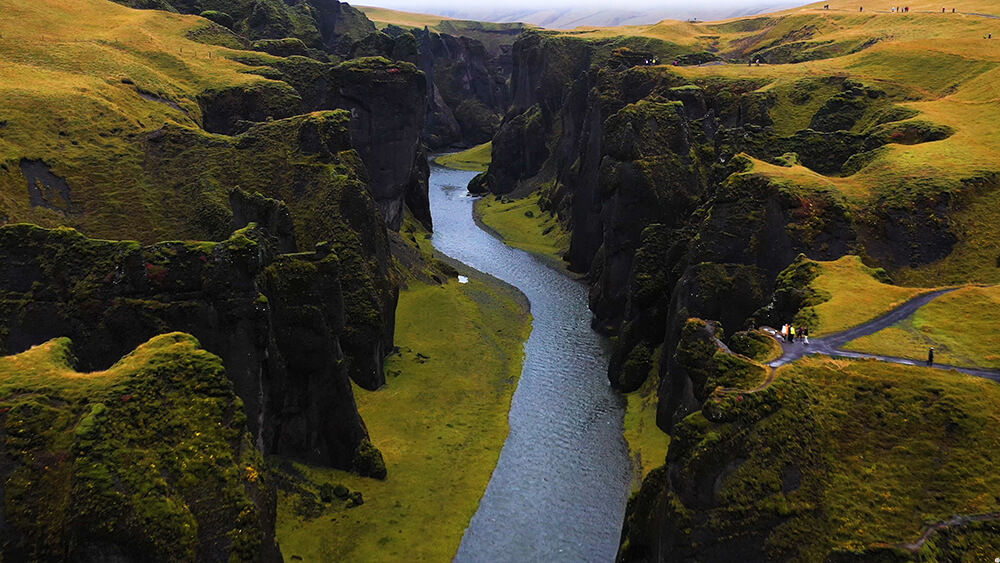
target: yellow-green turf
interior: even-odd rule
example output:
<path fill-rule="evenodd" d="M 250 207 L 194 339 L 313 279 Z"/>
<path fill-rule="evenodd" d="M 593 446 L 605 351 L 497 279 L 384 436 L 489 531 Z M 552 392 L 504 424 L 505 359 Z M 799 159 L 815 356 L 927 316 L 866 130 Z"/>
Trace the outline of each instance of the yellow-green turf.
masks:
<path fill-rule="evenodd" d="M 857 256 L 848 255 L 831 262 L 819 262 L 821 270 L 819 276 L 810 284 L 813 288 L 831 295 L 831 299 L 814 307 L 818 320 L 818 326 L 811 332 L 817 336 L 838 332 L 857 326 L 880 316 L 922 293 L 928 292 L 933 289 L 903 287 L 882 283 L 872 276 L 871 269 L 865 266 Z"/>
<path fill-rule="evenodd" d="M 563 267 L 562 257 L 569 248 L 569 234 L 555 217 L 539 208 L 540 193 L 536 193 L 521 199 L 506 201 L 493 196 L 486 196 L 475 203 L 474 212 L 478 220 L 498 234 L 506 244 L 526 251 L 542 257 L 552 264 Z"/>
<path fill-rule="evenodd" d="M 913 542 L 919 538 L 927 522 L 946 520 L 956 514 L 982 514 L 1000 511 L 1000 473 L 994 470 L 1000 460 L 1000 387 L 994 382 L 950 371 L 869 361 L 854 361 L 809 357 L 779 369 L 774 384 L 765 394 L 782 407 L 759 421 L 745 440 L 756 445 L 745 462 L 727 478 L 715 497 L 730 506 L 734 517 L 746 510 L 772 512 L 785 518 L 767 540 L 772 548 L 795 548 L 808 560 L 817 560 L 832 548 L 858 549 L 874 543 Z M 784 493 L 782 471 L 790 465 L 809 467 L 798 488 Z M 705 436 L 726 439 L 741 426 L 725 422 L 707 425 Z M 770 491 L 767 501 L 741 505 L 748 491 Z M 978 561 L 987 545 L 968 545 L 968 561 Z M 802 538 L 814 538 L 803 547 Z"/>
<path fill-rule="evenodd" d="M 435 159 L 436 163 L 442 166 L 460 170 L 482 172 L 486 171 L 491 161 L 492 151 L 492 141 L 463 151 L 440 156 Z"/>
<path fill-rule="evenodd" d="M 361 478 L 345 472 L 299 465 L 314 489 L 324 483 L 341 484 L 364 494 L 363 506 L 347 509 L 342 504 L 328 505 L 320 515 L 309 520 L 296 514 L 297 495 L 282 493 L 279 503 L 278 538 L 286 559 L 297 555 L 307 561 L 450 561 L 487 485 L 508 431 L 508 409 L 522 366 L 523 344 L 530 330 L 530 315 L 518 297 L 507 287 L 475 276 L 467 285 L 453 281 L 441 286 L 414 283 L 400 295 L 395 338 L 402 353 L 389 359 L 387 386 L 373 393 L 354 387 L 358 405 L 375 445 L 382 451 L 389 474 L 385 481 Z"/>
<path fill-rule="evenodd" d="M 627 402 L 626 412 L 624 418 L 624 435 L 628 444 L 633 466 L 633 490 L 637 490 L 643 478 L 652 470 L 664 464 L 671 437 L 656 426 L 656 415 L 658 400 L 658 389 L 659 383 L 658 366 L 655 366 L 643 386 L 636 391 L 625 395 Z M 658 358 L 659 350 L 653 355 Z"/>
<path fill-rule="evenodd" d="M 872 335 L 855 340 L 845 347 L 850 350 L 914 359 L 926 359 L 929 346 L 935 348 L 935 360 L 940 363 L 971 367 L 1000 368 L 1000 286 L 988 287 L 968 286 L 938 298 L 919 309 L 911 318 Z"/>

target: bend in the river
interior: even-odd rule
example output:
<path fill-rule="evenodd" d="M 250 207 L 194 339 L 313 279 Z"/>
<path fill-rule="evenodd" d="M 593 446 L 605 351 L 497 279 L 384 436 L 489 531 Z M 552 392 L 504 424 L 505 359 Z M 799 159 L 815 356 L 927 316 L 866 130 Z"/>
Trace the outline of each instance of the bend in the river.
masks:
<path fill-rule="evenodd" d="M 534 328 L 525 346 L 525 358 L 521 378 L 513 398 L 509 417 L 510 431 L 486 491 L 458 549 L 456 561 L 520 562 L 543 561 L 614 561 L 630 485 L 630 460 L 622 432 L 624 401 L 608 384 L 606 351 L 600 337 L 591 330 L 586 287 L 525 252 L 507 246 L 474 224 L 472 209 L 474 199 L 467 194 L 466 185 L 476 174 L 432 166 L 430 196 L 434 225 L 433 244 L 441 253 L 515 286 L 530 300 Z"/>

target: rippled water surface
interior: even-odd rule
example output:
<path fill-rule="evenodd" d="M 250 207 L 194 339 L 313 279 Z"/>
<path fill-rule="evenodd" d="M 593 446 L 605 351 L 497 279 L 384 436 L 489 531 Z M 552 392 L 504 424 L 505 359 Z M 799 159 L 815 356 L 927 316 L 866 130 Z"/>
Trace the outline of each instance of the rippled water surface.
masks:
<path fill-rule="evenodd" d="M 630 487 L 630 463 L 622 432 L 623 399 L 611 389 L 606 378 L 607 360 L 600 337 L 591 330 L 586 287 L 547 266 L 525 252 L 507 247 L 474 224 L 471 199 L 465 188 L 474 174 L 432 166 L 430 197 L 434 224 L 433 245 L 445 254 L 517 287 L 530 299 L 534 328 L 527 343 L 524 367 L 510 410 L 510 432 L 482 501 L 466 531 L 455 561 L 512 562 L 555 561 L 613 561 L 617 550 L 626 501 Z"/>

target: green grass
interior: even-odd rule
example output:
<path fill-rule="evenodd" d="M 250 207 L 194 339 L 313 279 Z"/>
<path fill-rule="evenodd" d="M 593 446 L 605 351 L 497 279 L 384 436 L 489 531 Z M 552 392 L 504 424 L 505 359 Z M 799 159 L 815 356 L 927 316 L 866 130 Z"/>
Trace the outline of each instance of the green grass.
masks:
<path fill-rule="evenodd" d="M 525 198 L 507 201 L 493 196 L 484 197 L 475 203 L 474 211 L 478 219 L 489 228 L 498 233 L 506 244 L 543 257 L 553 264 L 563 267 L 562 257 L 569 247 L 569 234 L 557 219 L 539 207 L 540 194 L 536 193 Z"/>
<path fill-rule="evenodd" d="M 486 171 L 491 161 L 492 151 L 492 141 L 466 150 L 437 157 L 434 161 L 439 165 L 455 169 L 480 172 Z"/>
<path fill-rule="evenodd" d="M 312 483 L 305 486 L 314 491 L 321 483 L 341 483 L 364 494 L 365 504 L 348 510 L 342 503 L 326 507 L 316 518 L 304 518 L 296 513 L 299 495 L 283 493 L 279 505 L 278 537 L 285 557 L 300 556 L 306 561 L 444 561 L 452 558 L 490 478 L 508 431 L 507 416 L 512 395 L 521 371 L 523 344 L 529 333 L 530 317 L 522 303 L 506 288 L 475 278 L 465 285 L 453 281 L 440 287 L 415 283 L 400 295 L 395 338 L 401 352 L 387 363 L 388 385 L 373 393 L 355 388 L 358 405 L 375 444 L 382 452 L 389 473 L 385 481 L 368 480 L 345 472 L 299 466 Z"/>
<path fill-rule="evenodd" d="M 911 318 L 872 335 L 853 341 L 845 347 L 850 350 L 921 360 L 926 359 L 928 347 L 935 347 L 935 360 L 940 363 L 972 367 L 1000 368 L 1000 331 L 998 327 L 1000 316 L 1000 287 L 966 287 L 936 299 L 918 310 Z"/>
<path fill-rule="evenodd" d="M 903 287 L 882 283 L 873 276 L 872 270 L 864 265 L 858 257 L 849 255 L 832 262 L 820 262 L 820 275 L 810 284 L 813 288 L 830 295 L 831 299 L 813 307 L 818 319 L 818 324 L 811 334 L 818 336 L 842 331 L 860 325 L 881 315 L 901 305 L 912 298 L 931 289 Z"/>
<path fill-rule="evenodd" d="M 730 396 L 713 406 L 713 423 L 698 413 L 687 418 L 674 432 L 680 473 L 670 473 L 677 479 L 694 478 L 701 473 L 723 471 L 724 480 L 716 482 L 715 505 L 710 509 L 698 532 L 724 534 L 735 527 L 770 522 L 767 550 L 774 560 L 819 561 L 834 549 L 863 550 L 873 545 L 916 541 L 927 523 L 948 519 L 955 514 L 979 514 L 1000 511 L 1000 475 L 994 469 L 1000 458 L 1000 387 L 993 382 L 952 372 L 876 362 L 807 358 L 779 369 L 774 385 L 762 392 Z M 965 557 L 981 554 L 995 545 L 995 536 L 965 547 Z M 796 485 L 789 475 L 802 475 Z M 741 463 L 722 467 L 735 458 Z"/>
<path fill-rule="evenodd" d="M 624 420 L 624 435 L 628 444 L 633 465 L 633 490 L 637 490 L 642 480 L 649 472 L 665 463 L 671 437 L 656 426 L 656 414 L 659 397 L 658 393 L 659 377 L 651 374 L 640 389 L 626 395 L 627 405 Z M 658 373 L 658 365 L 651 369 L 652 374 Z"/>

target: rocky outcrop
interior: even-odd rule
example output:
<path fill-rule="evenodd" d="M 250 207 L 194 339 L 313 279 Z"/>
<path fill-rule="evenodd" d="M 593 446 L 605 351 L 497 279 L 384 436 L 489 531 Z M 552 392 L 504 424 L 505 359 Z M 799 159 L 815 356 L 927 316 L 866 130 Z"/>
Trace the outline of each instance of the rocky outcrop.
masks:
<path fill-rule="evenodd" d="M 367 171 L 370 190 L 388 227 L 397 231 L 402 223 L 404 206 L 408 203 L 413 214 L 429 229 L 432 225 L 426 194 L 429 171 L 421 138 L 425 117 L 427 86 L 425 78 L 412 64 L 376 57 L 355 59 L 339 64 L 329 64 L 303 58 L 282 59 L 268 62 L 278 72 L 276 86 L 266 85 L 239 86 L 205 93 L 199 99 L 203 115 L 203 126 L 210 132 L 231 135 L 268 120 L 325 110 L 343 109 L 350 112 L 349 142 L 361 157 Z M 310 151 L 317 140 L 315 134 L 307 132 L 297 141 Z"/>
<path fill-rule="evenodd" d="M 310 254 L 277 255 L 275 240 L 253 224 L 222 243 L 164 243 L 143 247 L 135 243 L 91 240 L 70 229 L 46 230 L 26 224 L 0 228 L 0 252 L 2 256 L 0 316 L 8 321 L 0 337 L 0 347 L 6 353 L 17 353 L 60 335 L 73 338 L 80 369 L 87 371 L 106 369 L 133 348 L 158 334 L 180 330 L 194 335 L 206 349 L 221 357 L 236 394 L 241 398 L 248 425 L 263 453 L 285 455 L 384 478 L 385 466 L 370 458 L 381 456 L 369 446 L 367 432 L 355 405 L 348 374 L 349 364 L 370 359 L 352 354 L 376 354 L 378 349 L 352 350 L 348 323 L 350 305 L 345 298 L 354 287 L 346 273 L 353 265 L 349 250 L 339 257 L 336 245 L 326 243 Z"/>
<path fill-rule="evenodd" d="M 346 304 L 346 330 L 341 342 L 350 359 L 346 367 L 352 378 L 365 388 L 374 389 L 384 384 L 383 359 L 392 349 L 395 310 L 398 290 L 391 271 L 392 265 L 385 222 L 380 218 L 379 205 L 373 200 L 366 169 L 350 142 L 350 116 L 346 111 L 320 112 L 258 124 L 236 137 L 208 136 L 197 130 L 170 125 L 145 138 L 146 171 L 165 196 L 160 211 L 172 225 L 172 237 L 196 240 L 219 240 L 226 237 L 233 225 L 233 213 L 218 201 L 229 201 L 229 189 L 238 186 L 284 202 L 291 214 L 297 248 L 306 249 L 327 241 L 342 263 L 340 282 L 346 295 L 353 297 Z M 177 171 L 180 164 L 193 161 L 200 163 L 202 173 L 196 182 Z"/>
<path fill-rule="evenodd" d="M 521 30 L 513 29 L 506 32 L 508 44 L 502 44 L 493 51 L 476 39 L 425 30 L 412 32 L 419 47 L 419 66 L 428 78 L 429 93 L 427 122 L 424 129 L 424 140 L 432 150 L 459 145 L 477 145 L 490 141 L 498 129 L 502 117 L 510 103 L 510 95 L 507 81 L 510 76 L 512 61 L 509 48 Z"/>
<path fill-rule="evenodd" d="M 996 386 L 982 386 L 948 377 L 908 378 L 906 368 L 870 362 L 832 364 L 829 360 L 812 360 L 784 368 L 769 384 L 762 384 L 769 370 L 742 356 L 732 354 L 721 342 L 717 324 L 691 318 L 685 322 L 675 353 L 676 364 L 688 374 L 688 393 L 696 409 L 673 426 L 666 464 L 650 472 L 629 502 L 618 562 L 708 561 L 921 561 L 929 553 L 943 560 L 959 560 L 970 553 L 992 549 L 1000 537 L 995 513 L 967 514 L 966 495 L 987 494 L 990 489 L 964 460 L 994 457 L 993 448 L 979 440 L 988 433 L 973 402 L 1000 400 Z M 805 261 L 787 277 L 809 278 Z M 917 408 L 909 406 L 914 397 L 934 397 Z M 925 448 L 930 457 L 916 460 L 912 448 Z M 955 515 L 940 523 L 937 514 Z M 946 479 L 949 487 L 934 486 Z"/>
<path fill-rule="evenodd" d="M 16 356 L 0 358 L 2 397 L 0 401 L 0 482 L 4 483 L 3 510 L 0 520 L 0 555 L 6 560 L 120 561 L 124 562 L 180 560 L 277 562 L 283 560 L 275 542 L 276 494 L 265 463 L 247 431 L 247 419 L 219 358 L 201 349 L 197 340 L 184 333 L 160 334 L 139 346 L 106 371 L 79 374 L 73 355 L 93 353 L 82 343 L 59 337 Z M 51 321 L 51 317 L 41 316 L 39 322 Z"/>
<path fill-rule="evenodd" d="M 647 375 L 634 367 L 651 364 L 648 351 L 662 349 L 659 423 L 666 429 L 694 407 L 680 391 L 689 386 L 671 358 L 684 320 L 691 315 L 719 320 L 728 331 L 739 331 L 759 308 L 768 303 L 778 274 L 801 253 L 816 259 L 833 259 L 864 246 L 887 266 L 927 263 L 946 255 L 955 241 L 947 215 L 953 205 L 947 193 L 901 202 L 898 196 L 873 197 L 863 221 L 836 192 L 777 181 L 758 171 L 751 157 L 781 166 L 802 165 L 824 175 L 853 174 L 887 143 L 942 139 L 949 131 L 909 120 L 913 114 L 894 110 L 881 90 L 837 77 L 827 82 L 841 87 L 813 117 L 818 130 L 806 129 L 785 136 L 775 132 L 775 94 L 760 90 L 764 81 L 713 78 L 691 83 L 667 68 L 644 66 L 629 48 L 534 32 L 523 35 L 514 46 L 512 106 L 493 142 L 493 161 L 488 171 L 476 179 L 474 189 L 519 196 L 541 189 L 543 205 L 571 230 L 571 245 L 565 257 L 572 271 L 585 272 L 592 285 L 590 304 L 596 329 L 618 336 L 609 366 L 610 381 L 626 392 L 638 388 Z"/>

